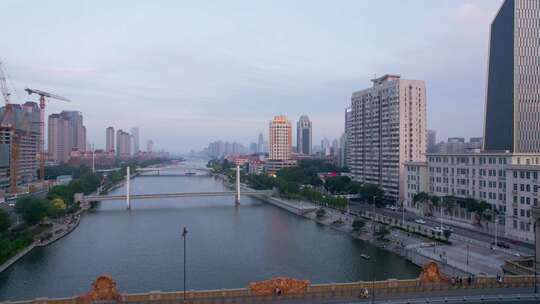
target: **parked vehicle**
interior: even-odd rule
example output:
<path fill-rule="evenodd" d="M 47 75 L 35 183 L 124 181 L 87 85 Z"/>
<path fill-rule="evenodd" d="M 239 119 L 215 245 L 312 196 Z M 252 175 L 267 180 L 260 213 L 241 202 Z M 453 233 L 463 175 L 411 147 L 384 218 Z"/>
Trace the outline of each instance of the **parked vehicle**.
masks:
<path fill-rule="evenodd" d="M 435 233 L 443 233 L 443 229 L 440 227 L 432 227 L 431 230 L 432 231 Z"/>
<path fill-rule="evenodd" d="M 416 219 L 415 222 L 419 224 L 426 224 L 426 221 L 422 219 Z"/>
<path fill-rule="evenodd" d="M 497 246 L 503 248 L 508 249 L 511 247 L 506 243 L 502 242 L 498 242 L 495 244 L 495 242 L 492 242 L 492 245 L 496 245 Z"/>

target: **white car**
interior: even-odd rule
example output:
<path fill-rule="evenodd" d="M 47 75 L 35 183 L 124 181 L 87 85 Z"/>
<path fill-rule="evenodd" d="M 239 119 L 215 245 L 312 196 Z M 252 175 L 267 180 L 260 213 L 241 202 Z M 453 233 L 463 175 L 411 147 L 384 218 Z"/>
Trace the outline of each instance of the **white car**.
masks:
<path fill-rule="evenodd" d="M 432 227 L 431 230 L 436 233 L 443 233 L 443 229 L 440 227 Z"/>
<path fill-rule="evenodd" d="M 448 226 L 442 226 L 442 230 L 447 230 L 451 232 L 453 232 L 453 228 Z"/>
<path fill-rule="evenodd" d="M 426 221 L 422 219 L 416 219 L 415 222 L 419 224 L 426 224 Z"/>

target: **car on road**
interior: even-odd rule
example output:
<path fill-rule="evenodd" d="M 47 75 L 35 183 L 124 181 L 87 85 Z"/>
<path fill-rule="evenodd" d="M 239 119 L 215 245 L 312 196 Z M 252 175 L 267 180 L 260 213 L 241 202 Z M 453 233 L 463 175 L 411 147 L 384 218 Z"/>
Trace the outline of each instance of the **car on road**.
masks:
<path fill-rule="evenodd" d="M 453 232 L 454 231 L 452 227 L 446 226 L 442 226 L 442 228 L 441 226 L 442 230 Z"/>
<path fill-rule="evenodd" d="M 396 206 L 392 205 L 388 205 L 384 208 L 389 209 L 393 211 L 397 211 L 398 209 Z"/>
<path fill-rule="evenodd" d="M 432 227 L 431 230 L 432 232 L 437 233 L 443 233 L 443 229 L 440 227 Z"/>
<path fill-rule="evenodd" d="M 415 222 L 419 224 L 426 224 L 426 221 L 422 219 L 416 219 Z"/>
<path fill-rule="evenodd" d="M 510 247 L 507 243 L 503 242 L 496 242 L 498 243 L 492 242 L 492 245 L 495 245 L 502 248 L 509 249 Z"/>

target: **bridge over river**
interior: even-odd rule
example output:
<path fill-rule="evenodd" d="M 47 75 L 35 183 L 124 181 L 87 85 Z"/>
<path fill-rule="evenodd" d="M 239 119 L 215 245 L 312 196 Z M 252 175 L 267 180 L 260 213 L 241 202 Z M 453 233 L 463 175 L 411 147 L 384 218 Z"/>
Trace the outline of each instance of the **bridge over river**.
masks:
<path fill-rule="evenodd" d="M 130 184 L 132 175 L 130 166 L 126 168 L 126 176 L 125 183 L 126 193 L 123 195 L 84 195 L 80 193 L 75 194 L 75 201 L 83 203 L 88 203 L 94 201 L 102 201 L 125 200 L 127 210 L 131 209 L 131 200 L 136 199 L 172 198 L 200 197 L 235 196 L 235 204 L 240 205 L 241 193 L 250 196 L 266 196 L 271 194 L 271 191 L 245 191 L 241 192 L 240 173 L 240 167 L 236 165 L 236 178 L 235 191 L 205 192 L 178 192 L 168 193 L 134 194 L 130 194 Z M 164 170 L 168 168 L 142 168 L 140 169 L 135 169 L 139 172 L 152 172 L 158 170 Z M 165 174 L 160 176 L 197 176 L 195 175 Z M 146 174 L 141 176 L 147 176 Z"/>

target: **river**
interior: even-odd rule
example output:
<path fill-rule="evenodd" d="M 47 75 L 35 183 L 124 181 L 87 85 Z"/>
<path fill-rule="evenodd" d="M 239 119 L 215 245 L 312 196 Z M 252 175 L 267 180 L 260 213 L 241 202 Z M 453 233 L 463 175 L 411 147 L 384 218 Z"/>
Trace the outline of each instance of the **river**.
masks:
<path fill-rule="evenodd" d="M 210 289 L 246 287 L 249 282 L 284 276 L 309 280 L 313 283 L 344 282 L 363 280 L 394 278 L 413 278 L 418 276 L 419 268 L 404 259 L 325 226 L 295 215 L 254 198 L 243 196 L 240 207 L 234 207 L 234 197 L 181 198 L 132 201 L 132 211 L 126 211 L 124 201 L 105 201 L 83 216 L 80 226 L 71 234 L 47 247 L 34 250 L 0 275 L 0 300 L 32 299 L 38 297 L 63 297 L 81 294 L 89 290 L 91 282 L 101 274 L 111 274 L 116 281 L 121 292 L 137 292 L 183 290 L 183 244 L 181 236 L 182 227 L 187 226 L 187 289 Z M 131 184 L 132 193 L 219 191 L 227 190 L 219 180 L 209 177 L 136 177 Z M 125 194 L 125 188 L 121 187 L 110 194 Z M 359 256 L 363 253 L 370 255 L 372 260 L 364 260 Z"/>

